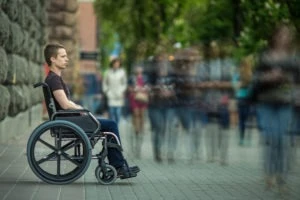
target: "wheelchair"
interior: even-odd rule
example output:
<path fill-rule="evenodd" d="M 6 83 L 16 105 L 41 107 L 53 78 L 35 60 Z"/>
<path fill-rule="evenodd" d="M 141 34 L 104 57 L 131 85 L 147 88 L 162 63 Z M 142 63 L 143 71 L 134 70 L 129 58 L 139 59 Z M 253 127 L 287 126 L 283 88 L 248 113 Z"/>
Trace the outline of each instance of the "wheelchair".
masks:
<path fill-rule="evenodd" d="M 34 85 L 35 88 L 42 86 L 45 101 L 49 118 L 49 120 L 44 122 L 34 129 L 29 138 L 27 144 L 27 159 L 30 167 L 36 176 L 46 183 L 55 184 L 68 184 L 73 182 L 80 178 L 85 173 L 89 166 L 92 159 L 98 159 L 98 165 L 95 170 L 95 175 L 99 183 L 106 185 L 114 183 L 118 177 L 116 169 L 106 162 L 107 154 L 107 148 L 110 147 L 122 149 L 119 139 L 113 132 L 101 132 L 100 129 L 101 125 L 89 110 L 56 110 L 53 97 L 47 84 L 42 82 Z M 92 155 L 92 150 L 99 141 L 102 141 L 102 148 L 99 154 Z M 115 139 L 116 143 L 111 143 L 108 137 L 109 135 Z"/>

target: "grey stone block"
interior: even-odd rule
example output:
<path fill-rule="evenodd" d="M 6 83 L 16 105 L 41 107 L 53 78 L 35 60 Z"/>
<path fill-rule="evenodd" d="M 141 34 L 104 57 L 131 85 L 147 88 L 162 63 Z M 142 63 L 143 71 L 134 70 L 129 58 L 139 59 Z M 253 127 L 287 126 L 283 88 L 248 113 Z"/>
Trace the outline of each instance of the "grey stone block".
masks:
<path fill-rule="evenodd" d="M 6 46 L 6 50 L 11 53 L 13 52 L 15 53 L 19 53 L 21 51 L 24 38 L 24 35 L 22 30 L 20 26 L 16 23 L 12 22 L 11 24 L 10 22 L 10 30 L 9 45 Z"/>
<path fill-rule="evenodd" d="M 30 61 L 28 67 L 28 68 L 31 73 L 29 76 L 30 82 L 30 84 L 34 84 L 41 81 L 43 75 L 42 66 Z"/>
<path fill-rule="evenodd" d="M 23 97 L 24 105 L 24 110 L 30 108 L 32 105 L 32 94 L 30 89 L 28 85 L 21 85 L 21 89 L 23 94 L 24 99 Z"/>
<path fill-rule="evenodd" d="M 4 2 L 5 4 L 7 0 L 0 0 L 0 4 L 1 8 L 3 4 L 4 6 Z"/>
<path fill-rule="evenodd" d="M 6 57 L 8 57 L 8 68 L 7 72 L 6 83 L 11 84 L 22 84 L 26 82 L 27 77 L 26 77 L 28 72 L 25 70 L 29 67 L 26 66 L 28 66 L 25 58 L 15 54 L 10 54 Z"/>
<path fill-rule="evenodd" d="M 30 19 L 31 13 L 31 11 L 29 7 L 25 4 L 24 3 L 21 9 L 20 7 L 20 12 L 18 21 L 22 28 L 26 30 L 28 30 L 28 28 L 30 23 L 31 17 Z"/>
<path fill-rule="evenodd" d="M 35 14 L 35 16 L 38 16 L 38 14 L 40 11 L 39 12 L 40 6 L 41 8 L 40 1 L 38 0 L 24 0 L 24 3 L 28 5 L 30 8 L 33 14 Z"/>
<path fill-rule="evenodd" d="M 11 21 L 15 21 L 18 17 L 18 10 L 20 5 L 20 1 L 16 1 L 16 0 L 14 1 L 7 1 L 4 5 L 3 3 L 3 8 L 4 12 L 8 15 L 11 20 Z"/>
<path fill-rule="evenodd" d="M 27 58 L 32 61 L 36 61 L 37 45 L 38 47 L 37 42 L 37 41 L 32 38 L 30 38 L 28 42 L 29 42 L 30 49 L 29 47 L 28 52 L 28 56 Z"/>
<path fill-rule="evenodd" d="M 1 46 L 0 49 L 0 83 L 2 83 L 6 80 L 8 69 L 8 64 L 7 55 L 5 51 Z"/>
<path fill-rule="evenodd" d="M 16 74 L 17 62 L 18 58 L 17 60 L 17 55 L 12 54 L 8 54 L 7 56 L 8 64 L 8 68 L 7 72 L 6 81 L 4 81 L 8 84 L 15 84 L 16 82 Z"/>
<path fill-rule="evenodd" d="M 9 40 L 10 34 L 10 21 L 7 15 L 0 9 L 0 22 L 1 20 L 0 27 L 0 46 L 5 47 L 7 44 Z"/>
<path fill-rule="evenodd" d="M 0 100 L 0 121 L 4 119 L 7 116 L 9 108 L 10 98 L 10 94 L 7 88 L 1 85 L 0 86 L 0 95 L 1 93 Z"/>
<path fill-rule="evenodd" d="M 26 101 L 24 101 L 25 97 L 25 91 L 23 91 L 22 87 L 17 85 L 9 85 L 11 86 L 7 86 L 9 92 L 11 97 L 10 100 L 9 110 L 8 115 L 12 117 L 16 116 L 19 112 L 24 111 L 26 108 Z"/>

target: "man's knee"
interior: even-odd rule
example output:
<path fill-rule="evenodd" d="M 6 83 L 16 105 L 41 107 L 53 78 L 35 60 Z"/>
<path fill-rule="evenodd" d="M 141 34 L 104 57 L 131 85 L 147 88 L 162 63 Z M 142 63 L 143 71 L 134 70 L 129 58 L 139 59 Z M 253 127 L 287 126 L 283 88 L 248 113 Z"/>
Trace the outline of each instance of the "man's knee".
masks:
<path fill-rule="evenodd" d="M 117 123 L 113 120 L 107 120 L 108 126 L 112 128 L 112 129 L 116 129 L 117 127 Z"/>

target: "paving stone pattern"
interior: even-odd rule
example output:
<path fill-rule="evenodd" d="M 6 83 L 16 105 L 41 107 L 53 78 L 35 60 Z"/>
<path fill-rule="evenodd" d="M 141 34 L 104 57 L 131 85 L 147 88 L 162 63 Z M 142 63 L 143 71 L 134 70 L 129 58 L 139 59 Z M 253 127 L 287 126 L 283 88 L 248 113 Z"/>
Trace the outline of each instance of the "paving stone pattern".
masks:
<path fill-rule="evenodd" d="M 288 195 L 279 195 L 278 189 L 265 190 L 262 167 L 261 150 L 259 135 L 255 130 L 251 133 L 251 142 L 247 145 L 242 147 L 238 145 L 236 130 L 232 129 L 230 133 L 229 161 L 227 166 L 221 166 L 218 162 L 212 163 L 207 163 L 205 158 L 204 137 L 201 144 L 200 158 L 191 162 L 187 159 L 184 142 L 185 136 L 183 133 L 179 135 L 180 144 L 176 153 L 177 157 L 175 163 L 170 164 L 165 161 L 159 164 L 153 160 L 150 132 L 146 131 L 143 144 L 142 159 L 136 159 L 130 150 L 130 126 L 123 120 L 120 126 L 125 155 L 131 165 L 136 164 L 142 169 L 136 178 L 124 180 L 118 179 L 113 185 L 105 186 L 98 183 L 94 175 L 94 171 L 97 164 L 96 160 L 92 160 L 89 168 L 85 175 L 72 184 L 64 185 L 53 185 L 42 182 L 35 176 L 29 167 L 26 156 L 26 146 L 29 133 L 15 140 L 4 144 L 0 144 L 0 199 L 5 200 L 98 200 L 151 200 L 248 200 L 259 199 L 263 200 L 286 199 L 296 200 L 300 199 L 300 166 L 298 161 L 289 174 L 288 181 L 288 185 L 289 191 Z M 297 160 L 299 160 L 299 146 L 298 151 Z M 93 151 L 98 151 L 99 145 Z"/>

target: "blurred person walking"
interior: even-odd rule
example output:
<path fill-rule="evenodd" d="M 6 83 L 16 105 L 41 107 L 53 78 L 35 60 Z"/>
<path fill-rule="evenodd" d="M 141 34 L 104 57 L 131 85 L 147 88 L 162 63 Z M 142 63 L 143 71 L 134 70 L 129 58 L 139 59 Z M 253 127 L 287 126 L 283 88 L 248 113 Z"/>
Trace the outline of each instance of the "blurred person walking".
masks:
<path fill-rule="evenodd" d="M 292 46 L 294 37 L 291 27 L 286 24 L 280 24 L 275 29 L 271 36 L 268 48 L 260 54 L 253 79 L 253 86 L 251 91 L 252 97 L 257 103 L 257 109 L 259 116 L 262 130 L 262 134 L 264 141 L 264 168 L 266 189 L 269 189 L 273 187 L 277 184 L 281 193 L 287 192 L 286 184 L 288 169 L 287 167 L 290 143 L 288 135 L 290 131 L 293 114 L 294 90 L 295 80 L 299 80 L 299 57 L 298 61 L 293 47 Z"/>
<path fill-rule="evenodd" d="M 207 69 L 209 78 L 207 82 L 201 83 L 201 87 L 206 89 L 205 96 L 206 116 L 207 120 L 205 141 L 206 145 L 207 153 L 207 162 L 214 162 L 219 156 L 219 161 L 221 165 L 228 165 L 228 156 L 229 134 L 230 123 L 229 102 L 233 92 L 232 81 L 231 83 L 232 77 L 231 70 L 234 64 L 230 58 L 222 57 L 219 45 L 214 41 L 210 43 L 210 47 L 209 56 L 206 62 Z"/>
<path fill-rule="evenodd" d="M 254 106 L 248 97 L 249 85 L 252 78 L 252 69 L 254 62 L 254 58 L 251 56 L 247 56 L 241 60 L 238 71 L 233 77 L 233 86 L 235 89 L 235 98 L 237 99 L 238 119 L 239 142 L 239 145 L 244 145 L 245 141 L 245 132 L 247 127 L 247 123 L 251 116 L 253 117 L 254 115 Z M 251 141 L 246 141 L 249 142 Z"/>
<path fill-rule="evenodd" d="M 131 138 L 132 146 L 133 151 L 137 158 L 140 158 L 141 154 L 141 148 L 143 140 L 145 117 L 145 112 L 148 106 L 148 100 L 149 102 L 147 83 L 146 77 L 143 73 L 143 68 L 139 66 L 138 66 L 134 69 L 134 73 L 129 79 L 128 89 L 129 93 L 129 100 L 130 108 L 132 115 L 132 123 L 134 130 L 134 136 L 135 137 Z"/>
<path fill-rule="evenodd" d="M 169 72 L 169 63 L 167 58 L 163 55 L 157 55 L 151 62 L 151 70 L 147 74 L 149 82 L 149 89 L 150 87 L 149 98 L 148 111 L 151 129 L 152 135 L 152 141 L 154 157 L 154 160 L 159 163 L 163 162 L 163 147 L 165 142 L 168 126 L 168 121 L 171 119 L 172 115 L 169 108 L 173 105 L 175 94 L 172 85 L 172 79 Z"/>
<path fill-rule="evenodd" d="M 173 105 L 173 116 L 170 120 L 170 125 L 168 141 L 171 141 L 168 151 L 168 156 L 170 160 L 174 159 L 174 154 L 177 141 L 177 135 L 178 130 L 170 129 L 175 126 L 175 122 L 181 126 L 186 134 L 186 141 L 187 139 L 186 147 L 187 157 L 189 160 L 191 162 L 200 157 L 198 151 L 201 132 L 200 122 L 199 103 L 199 91 L 196 87 L 197 83 L 197 65 L 199 61 L 200 57 L 198 50 L 191 48 L 187 48 L 179 50 L 175 53 L 174 58 L 172 62 L 173 80 L 174 89 L 176 96 L 176 102 L 174 107 Z M 178 120 L 174 120 L 175 117 Z"/>
<path fill-rule="evenodd" d="M 127 76 L 125 70 L 121 67 L 121 63 L 120 59 L 116 58 L 114 58 L 110 63 L 110 67 L 106 72 L 104 76 L 103 83 L 103 91 L 107 97 L 109 113 L 109 118 L 113 120 L 118 124 L 119 124 L 122 113 L 122 107 L 124 106 L 125 102 L 125 92 L 127 88 Z"/>

